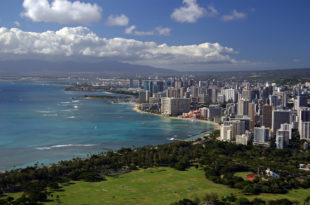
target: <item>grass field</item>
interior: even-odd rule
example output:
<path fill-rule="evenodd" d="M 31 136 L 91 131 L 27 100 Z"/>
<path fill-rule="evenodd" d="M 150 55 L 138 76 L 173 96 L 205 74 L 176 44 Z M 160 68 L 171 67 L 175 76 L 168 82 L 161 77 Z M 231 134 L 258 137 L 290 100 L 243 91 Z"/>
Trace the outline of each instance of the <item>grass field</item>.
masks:
<path fill-rule="evenodd" d="M 107 181 L 97 182 L 92 183 L 80 181 L 74 181 L 70 186 L 64 186 L 62 191 L 52 193 L 54 201 L 45 204 L 54 205 L 58 204 L 55 199 L 59 194 L 62 205 L 78 205 L 87 204 L 92 205 L 113 204 L 117 205 L 124 204 L 136 204 L 165 205 L 186 198 L 194 199 L 196 197 L 202 200 L 206 193 L 216 193 L 221 197 L 232 193 L 239 197 L 244 196 L 239 190 L 230 188 L 223 185 L 213 183 L 205 178 L 203 170 L 194 168 L 193 167 L 186 171 L 178 171 L 174 169 L 165 167 L 135 171 L 114 177 L 107 177 Z M 245 196 L 250 199 L 259 198 L 266 200 L 285 198 L 290 200 L 303 202 L 306 197 L 310 195 L 310 189 L 293 190 L 284 195 L 264 194 L 257 196 Z M 17 198 L 21 193 L 9 194 Z M 247 174 L 246 172 L 241 172 L 236 174 L 242 176 Z"/>
<path fill-rule="evenodd" d="M 53 193 L 54 196 L 59 195 L 63 204 L 135 204 L 169 204 L 184 198 L 193 198 L 197 197 L 201 198 L 208 192 L 215 192 L 222 195 L 239 192 L 238 190 L 230 189 L 224 186 L 212 183 L 205 178 L 202 170 L 192 168 L 187 171 L 177 171 L 173 169 L 164 167 L 166 168 L 155 168 L 136 171 L 115 177 L 108 177 L 106 181 L 95 183 L 90 183 L 79 181 L 72 185 L 68 186 L 64 186 L 64 192 Z M 52 202 L 51 204 L 56 204 L 58 203 Z"/>
<path fill-rule="evenodd" d="M 189 198 L 193 199 L 196 197 L 202 199 L 206 193 L 216 193 L 220 196 L 228 195 L 232 193 L 239 197 L 244 195 L 239 190 L 230 188 L 223 185 L 216 184 L 206 179 L 202 170 L 194 168 L 191 168 L 187 171 L 179 171 L 167 167 L 163 168 L 155 168 L 144 170 L 135 171 L 115 177 L 108 177 L 106 181 L 93 183 L 89 183 L 81 181 L 75 182 L 71 185 L 63 187 L 64 191 L 53 193 L 53 200 L 59 194 L 62 204 L 74 205 L 89 204 L 93 205 L 100 204 L 169 204 L 184 198 Z M 302 202 L 306 197 L 310 195 L 310 189 L 300 190 L 294 190 L 285 195 L 278 195 L 264 194 L 257 196 L 246 196 L 251 199 L 256 197 L 267 200 L 283 198 Z M 47 204 L 57 204 L 55 201 Z"/>

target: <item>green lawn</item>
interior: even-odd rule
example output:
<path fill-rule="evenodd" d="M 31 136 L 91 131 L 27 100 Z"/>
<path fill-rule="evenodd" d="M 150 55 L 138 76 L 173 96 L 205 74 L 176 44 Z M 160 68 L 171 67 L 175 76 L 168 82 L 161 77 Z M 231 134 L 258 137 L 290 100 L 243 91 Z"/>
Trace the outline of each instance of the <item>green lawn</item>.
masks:
<path fill-rule="evenodd" d="M 74 184 L 67 186 L 63 186 L 64 191 L 56 192 L 53 193 L 53 200 L 59 194 L 62 204 L 69 205 L 74 205 L 91 204 L 89 205 L 104 204 L 158 204 L 162 205 L 171 203 L 186 198 L 194 199 L 196 197 L 202 199 L 206 193 L 216 193 L 220 196 L 228 195 L 233 192 L 238 197 L 243 196 L 240 190 L 229 188 L 226 186 L 213 183 L 205 178 L 204 173 L 201 169 L 191 168 L 187 171 L 180 171 L 170 168 L 165 167 L 163 168 L 154 168 L 143 170 L 135 171 L 115 177 L 108 177 L 107 181 L 91 183 L 88 182 L 78 181 L 73 182 Z M 246 196 L 251 199 L 256 197 L 267 200 L 283 198 L 287 198 L 294 201 L 295 200 L 302 202 L 308 196 L 310 196 L 310 189 L 300 189 L 290 191 L 287 195 L 278 195 L 264 194 L 257 196 Z M 46 203 L 49 205 L 58 204 L 55 200 L 54 202 Z"/>
<path fill-rule="evenodd" d="M 252 172 L 237 172 L 233 175 L 235 176 L 243 178 L 245 180 L 251 180 L 247 178 L 247 175 L 251 174 L 255 174 Z"/>
<path fill-rule="evenodd" d="M 193 198 L 197 197 L 202 198 L 207 193 L 215 192 L 222 196 L 232 193 L 238 193 L 239 190 L 230 189 L 225 186 L 216 184 L 207 180 L 204 175 L 203 171 L 195 168 L 191 168 L 187 171 L 177 171 L 171 168 L 165 168 L 155 168 L 136 171 L 115 177 L 108 177 L 106 181 L 94 183 L 90 183 L 79 181 L 72 185 L 68 186 L 64 186 L 64 192 L 54 193 L 54 199 L 57 193 L 60 197 L 63 204 L 118 204 L 169 204 L 184 198 Z M 51 204 L 56 204 L 58 203 L 52 202 Z"/>

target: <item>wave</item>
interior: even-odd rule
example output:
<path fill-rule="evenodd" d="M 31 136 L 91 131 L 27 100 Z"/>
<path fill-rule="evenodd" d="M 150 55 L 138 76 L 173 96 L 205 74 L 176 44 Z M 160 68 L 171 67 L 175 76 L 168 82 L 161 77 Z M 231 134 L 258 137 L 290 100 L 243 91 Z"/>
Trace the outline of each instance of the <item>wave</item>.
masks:
<path fill-rule="evenodd" d="M 66 118 L 70 119 L 75 119 L 77 117 L 73 116 L 70 116 Z"/>
<path fill-rule="evenodd" d="M 70 104 L 72 102 L 59 102 L 62 104 Z"/>
<path fill-rule="evenodd" d="M 39 110 L 35 112 L 46 114 L 55 113 L 55 111 L 46 110 L 48 111 L 41 110 L 43 111 Z"/>
<path fill-rule="evenodd" d="M 71 102 L 76 103 L 81 102 L 78 100 L 74 100 Z"/>
<path fill-rule="evenodd" d="M 52 113 L 48 114 L 43 114 L 44 117 L 57 117 L 59 115 L 56 113 Z"/>
<path fill-rule="evenodd" d="M 63 110 L 60 111 L 64 112 L 71 112 L 75 110 L 73 109 L 67 109 Z"/>
<path fill-rule="evenodd" d="M 74 109 L 78 109 L 79 107 L 80 106 L 74 105 Z"/>
<path fill-rule="evenodd" d="M 42 147 L 37 147 L 34 149 L 41 150 L 48 150 L 60 148 L 75 147 L 90 147 L 98 145 L 96 144 L 65 144 L 61 145 L 57 145 Z"/>

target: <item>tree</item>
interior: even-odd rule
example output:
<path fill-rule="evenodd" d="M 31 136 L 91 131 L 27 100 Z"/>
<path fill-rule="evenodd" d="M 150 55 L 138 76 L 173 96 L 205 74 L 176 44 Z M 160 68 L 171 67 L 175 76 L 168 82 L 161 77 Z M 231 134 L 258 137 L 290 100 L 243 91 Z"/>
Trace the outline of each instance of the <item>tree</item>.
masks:
<path fill-rule="evenodd" d="M 251 204 L 249 200 L 246 198 L 242 197 L 238 199 L 236 203 L 236 205 L 247 205 Z"/>

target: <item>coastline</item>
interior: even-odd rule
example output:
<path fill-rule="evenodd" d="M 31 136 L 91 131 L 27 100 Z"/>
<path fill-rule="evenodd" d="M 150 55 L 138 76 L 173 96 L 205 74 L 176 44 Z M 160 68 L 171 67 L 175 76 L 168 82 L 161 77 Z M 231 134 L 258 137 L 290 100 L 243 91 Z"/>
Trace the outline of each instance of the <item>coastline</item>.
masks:
<path fill-rule="evenodd" d="M 139 104 L 137 103 L 127 103 L 123 102 L 125 103 L 118 103 L 121 104 L 129 104 L 134 106 L 132 110 L 139 113 L 153 115 L 161 117 L 168 117 L 170 119 L 178 120 L 182 120 L 193 121 L 207 124 L 212 125 L 213 125 L 215 131 L 216 130 L 220 129 L 220 124 L 219 124 L 215 122 L 204 120 L 188 118 L 174 117 L 168 116 L 164 116 L 160 114 L 157 114 L 143 111 L 139 109 Z M 203 137 L 208 135 L 210 133 L 208 132 L 204 133 L 197 134 L 201 136 L 196 139 L 200 138 L 204 138 Z M 185 139 L 185 141 L 189 141 L 187 140 Z M 193 139 L 188 139 L 191 140 Z"/>
<path fill-rule="evenodd" d="M 142 111 L 139 109 L 139 104 L 135 103 L 119 103 L 122 104 L 130 104 L 134 106 L 133 109 L 134 111 L 139 113 L 155 115 L 161 117 L 168 117 L 170 119 L 182 120 L 193 121 L 209 124 L 213 125 L 215 130 L 220 129 L 220 124 L 219 124 L 215 122 L 205 120 L 189 118 L 174 117 L 170 116 L 164 116 L 160 114 L 158 114 Z"/>

